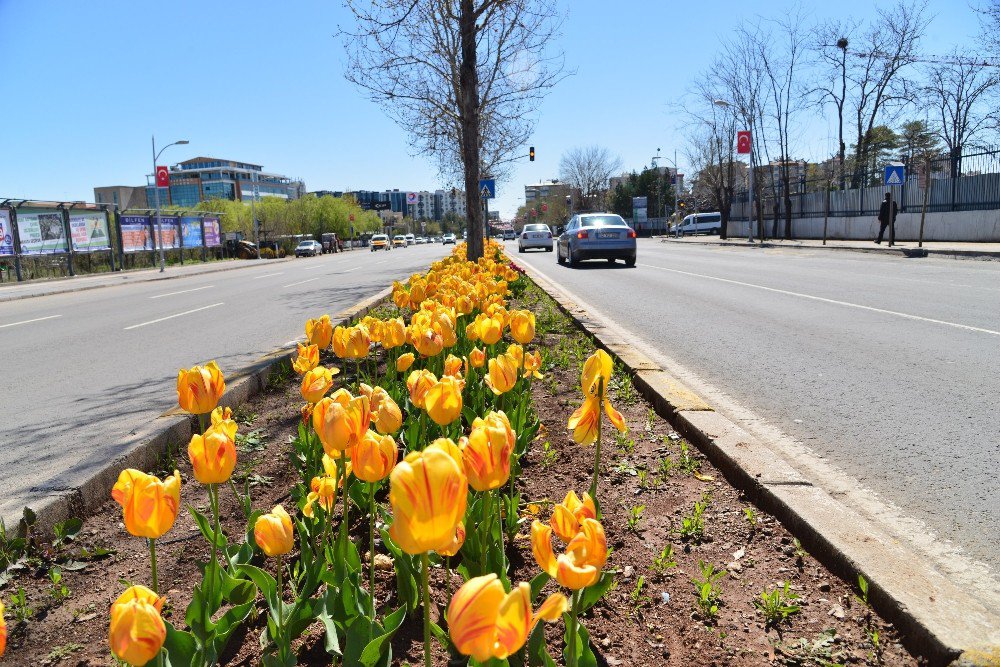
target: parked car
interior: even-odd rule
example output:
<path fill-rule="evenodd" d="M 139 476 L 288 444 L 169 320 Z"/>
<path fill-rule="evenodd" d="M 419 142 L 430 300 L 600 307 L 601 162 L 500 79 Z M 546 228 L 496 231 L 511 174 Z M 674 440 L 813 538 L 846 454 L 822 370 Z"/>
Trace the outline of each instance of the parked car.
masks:
<path fill-rule="evenodd" d="M 527 248 L 543 248 L 550 253 L 553 248 L 553 236 L 549 227 L 544 224 L 525 224 L 518 239 L 518 250 L 523 253 Z"/>
<path fill-rule="evenodd" d="M 307 240 L 299 243 L 295 250 L 295 257 L 315 256 L 323 253 L 323 248 L 321 244 L 314 240 Z"/>
<path fill-rule="evenodd" d="M 408 243 L 406 236 L 402 235 L 395 235 L 392 240 L 393 247 L 407 247 Z"/>
<path fill-rule="evenodd" d="M 408 234 L 404 237 L 406 242 L 406 246 L 415 245 L 416 241 L 415 235 L 411 234 Z"/>
<path fill-rule="evenodd" d="M 502 239 L 506 241 L 507 240 L 516 240 L 517 236 L 513 229 L 509 229 L 502 232 Z"/>
<path fill-rule="evenodd" d="M 686 216 L 679 225 L 679 230 L 681 235 L 692 234 L 719 234 L 721 231 L 721 214 L 717 212 L 710 212 L 708 213 L 697 213 Z M 671 226 L 670 232 L 676 234 L 678 230 L 678 225 Z"/>
<path fill-rule="evenodd" d="M 619 215 L 608 213 L 574 215 L 570 220 L 556 242 L 556 257 L 559 264 L 569 262 L 570 266 L 576 266 L 580 261 L 588 259 L 605 259 L 610 263 L 614 263 L 616 259 L 623 259 L 628 267 L 636 264 L 636 233 Z"/>
<path fill-rule="evenodd" d="M 422 237 L 416 237 L 415 240 L 415 244 L 424 244 L 428 243 L 426 238 L 421 236 Z"/>
<path fill-rule="evenodd" d="M 321 234 L 321 241 L 324 254 L 325 253 L 335 253 L 343 250 L 343 242 L 341 241 L 336 233 L 330 232 Z"/>
<path fill-rule="evenodd" d="M 443 235 L 441 242 L 443 244 L 456 244 L 457 240 L 455 234 L 450 233 Z"/>
<path fill-rule="evenodd" d="M 383 234 L 376 234 L 371 237 L 369 245 L 371 253 L 379 250 L 389 250 L 390 248 L 388 235 Z"/>

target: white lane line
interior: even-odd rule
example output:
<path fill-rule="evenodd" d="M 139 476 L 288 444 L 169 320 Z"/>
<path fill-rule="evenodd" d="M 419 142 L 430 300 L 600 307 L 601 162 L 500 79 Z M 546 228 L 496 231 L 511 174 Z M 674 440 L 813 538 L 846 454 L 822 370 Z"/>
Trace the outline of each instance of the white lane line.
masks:
<path fill-rule="evenodd" d="M 382 261 L 374 262 L 373 265 L 377 265 L 385 263 L 389 261 L 390 260 L 380 260 Z"/>
<path fill-rule="evenodd" d="M 354 267 L 350 269 L 347 269 L 343 271 L 336 273 L 333 275 L 338 275 L 350 272 L 358 269 L 362 267 L 359 266 L 358 267 Z"/>
<path fill-rule="evenodd" d="M 276 276 L 283 275 L 283 272 L 279 272 L 275 273 L 271 273 L 253 277 L 254 280 L 259 279 Z"/>
<path fill-rule="evenodd" d="M 53 315 L 51 316 L 41 317 L 17 322 L 0 325 L 0 329 L 10 327 L 41 321 L 62 317 L 62 315 Z"/>
<path fill-rule="evenodd" d="M 150 299 L 156 299 L 175 295 L 197 291 L 214 287 L 214 285 L 210 285 L 208 286 L 198 287 L 174 292 L 156 295 L 148 297 Z"/>
<path fill-rule="evenodd" d="M 322 276 L 318 277 L 316 277 L 309 279 L 297 282 L 292 283 L 284 286 L 285 287 L 290 287 L 299 285 L 311 282 L 317 280 L 319 280 Z"/>
<path fill-rule="evenodd" d="M 891 315 L 903 318 L 948 326 L 965 330 L 1000 336 L 1000 331 L 993 330 L 957 323 L 930 318 L 843 301 L 837 300 L 750 283 L 690 272 L 647 264 L 638 265 L 684 275 L 712 280 L 742 286 L 749 287 L 771 292 L 837 305 Z"/>
<path fill-rule="evenodd" d="M 322 265 L 308 267 L 303 270 L 308 271 L 320 269 L 327 268 L 325 265 L 321 264 Z"/>
<path fill-rule="evenodd" d="M 124 330 L 130 330 L 182 316 L 202 311 L 219 306 L 224 305 L 223 301 L 218 303 L 198 308 L 171 315 L 142 323 L 125 327 Z"/>

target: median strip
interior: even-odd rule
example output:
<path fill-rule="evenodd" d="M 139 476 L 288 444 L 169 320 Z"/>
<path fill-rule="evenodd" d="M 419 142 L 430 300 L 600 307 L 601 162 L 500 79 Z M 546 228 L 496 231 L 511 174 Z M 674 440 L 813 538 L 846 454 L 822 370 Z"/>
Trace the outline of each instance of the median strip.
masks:
<path fill-rule="evenodd" d="M 130 330 L 153 324 L 202 311 L 219 306 L 224 305 L 223 301 L 218 303 L 178 313 L 138 324 L 132 325 L 124 328 L 124 330 Z"/>

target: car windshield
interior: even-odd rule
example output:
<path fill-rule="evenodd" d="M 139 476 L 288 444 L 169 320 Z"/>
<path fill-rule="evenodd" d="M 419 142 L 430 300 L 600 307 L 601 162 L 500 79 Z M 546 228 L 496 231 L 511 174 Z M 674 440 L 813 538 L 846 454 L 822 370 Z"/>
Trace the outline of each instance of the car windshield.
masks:
<path fill-rule="evenodd" d="M 614 227 L 627 226 L 623 219 L 616 215 L 599 215 L 597 216 L 585 216 L 580 218 L 580 227 Z"/>

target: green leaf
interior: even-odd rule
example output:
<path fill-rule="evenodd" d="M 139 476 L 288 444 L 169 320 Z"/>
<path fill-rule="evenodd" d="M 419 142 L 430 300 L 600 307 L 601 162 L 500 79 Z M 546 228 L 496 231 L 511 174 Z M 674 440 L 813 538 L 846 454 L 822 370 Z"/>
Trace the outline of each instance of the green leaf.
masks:
<path fill-rule="evenodd" d="M 166 652 L 166 667 L 185 667 L 195 664 L 195 655 L 198 649 L 197 642 L 194 636 L 187 632 L 176 630 L 168 621 L 164 621 L 167 633 L 163 647 Z"/>
<path fill-rule="evenodd" d="M 227 544 L 225 536 L 221 532 L 217 537 L 211 524 L 211 520 L 189 504 L 188 508 L 201 532 L 210 545 L 215 541 L 217 546 L 224 548 Z"/>
<path fill-rule="evenodd" d="M 541 572 L 533 578 L 530 583 L 530 594 L 532 601 L 537 600 L 542 588 L 551 580 L 551 576 L 545 572 Z"/>
<path fill-rule="evenodd" d="M 569 638 L 569 628 L 570 618 L 568 614 L 564 614 L 567 624 L 566 631 L 564 637 L 565 641 L 564 654 L 564 664 L 570 664 L 570 652 L 575 651 L 577 658 L 576 663 L 578 667 L 597 667 L 597 660 L 590 646 L 589 635 L 586 629 L 582 624 L 578 624 L 578 629 L 575 646 L 572 646 Z"/>
<path fill-rule="evenodd" d="M 528 667 L 558 667 L 548 652 L 545 640 L 544 623 L 538 623 L 532 631 L 530 635 L 525 649 Z"/>
<path fill-rule="evenodd" d="M 579 614 L 585 612 L 595 605 L 608 590 L 614 582 L 615 573 L 611 572 L 603 572 L 601 577 L 597 583 L 583 590 L 580 602 Z"/>

